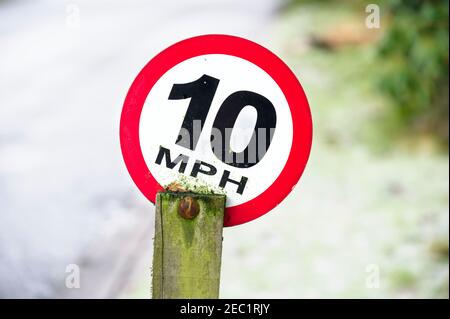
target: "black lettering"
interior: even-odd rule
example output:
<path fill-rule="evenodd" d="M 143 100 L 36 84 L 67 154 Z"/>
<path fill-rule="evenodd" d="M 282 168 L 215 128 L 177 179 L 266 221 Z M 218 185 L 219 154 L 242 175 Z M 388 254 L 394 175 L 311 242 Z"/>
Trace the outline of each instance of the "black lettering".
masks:
<path fill-rule="evenodd" d="M 193 167 L 191 174 L 192 177 L 197 177 L 198 173 L 201 173 L 207 175 L 212 175 L 216 174 L 217 170 L 214 166 L 209 164 L 202 161 L 197 160 L 194 164 Z M 201 168 L 204 166 L 209 168 L 209 170 L 205 170 Z"/>
<path fill-rule="evenodd" d="M 166 167 L 172 169 L 180 162 L 181 162 L 180 166 L 178 171 L 183 174 L 185 170 L 188 162 L 189 158 L 188 156 L 182 154 L 178 155 L 178 156 L 173 162 L 171 161 L 170 150 L 165 148 L 162 146 L 160 146 L 159 152 L 156 159 L 155 163 L 161 165 L 161 163 L 164 157 L 165 157 L 165 159 Z"/>
<path fill-rule="evenodd" d="M 229 178 L 230 172 L 231 171 L 226 170 L 225 169 L 218 187 L 225 188 L 227 182 L 229 182 L 238 185 L 237 192 L 238 193 L 242 195 L 246 185 L 248 178 L 244 176 L 242 176 L 240 181 L 239 182 L 235 180 Z"/>

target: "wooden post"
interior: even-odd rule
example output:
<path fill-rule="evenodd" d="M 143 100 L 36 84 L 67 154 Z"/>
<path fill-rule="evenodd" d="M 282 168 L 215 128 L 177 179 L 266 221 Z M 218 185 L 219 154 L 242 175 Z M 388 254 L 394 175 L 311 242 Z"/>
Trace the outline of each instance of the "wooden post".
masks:
<path fill-rule="evenodd" d="M 225 195 L 198 194 L 185 192 L 158 192 L 156 200 L 155 236 L 154 243 L 152 293 L 152 297 L 161 299 L 182 298 L 218 298 L 219 291 L 222 245 L 222 235 L 225 201 Z"/>

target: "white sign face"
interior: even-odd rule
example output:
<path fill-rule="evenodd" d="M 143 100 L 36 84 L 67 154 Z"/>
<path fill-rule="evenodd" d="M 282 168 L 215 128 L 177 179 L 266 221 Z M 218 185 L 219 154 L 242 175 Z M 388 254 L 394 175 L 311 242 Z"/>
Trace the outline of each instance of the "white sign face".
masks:
<path fill-rule="evenodd" d="M 292 121 L 289 106 L 283 93 L 276 83 L 266 72 L 250 62 L 234 56 L 214 54 L 191 58 L 178 64 L 161 77 L 149 93 L 142 110 L 139 131 L 141 149 L 147 166 L 160 185 L 166 185 L 179 179 L 181 173 L 191 184 L 203 183 L 214 189 L 222 189 L 219 185 L 225 171 L 230 171 L 229 178 L 238 182 L 244 177 L 248 179 L 239 194 L 239 185 L 228 181 L 223 189 L 227 196 L 227 207 L 235 206 L 246 202 L 260 195 L 276 180 L 288 158 L 292 142 Z M 255 165 L 243 168 L 232 166 L 224 162 L 214 154 L 211 141 L 213 123 L 223 102 L 233 93 L 244 90 L 257 93 L 268 99 L 276 109 L 276 125 L 272 129 L 272 141 L 263 158 Z M 200 79 L 204 74 L 219 80 L 219 81 L 202 129 L 199 120 L 197 128 L 198 141 L 194 150 L 176 144 L 179 133 L 187 114 L 189 103 L 196 97 L 174 100 L 168 98 L 174 84 L 187 83 Z M 253 143 L 252 151 L 257 151 L 258 147 L 256 139 L 251 137 L 254 133 L 258 113 L 252 105 L 244 105 L 234 124 L 230 129 L 230 144 L 227 149 L 237 153 L 243 151 L 249 144 Z M 158 164 L 156 160 L 162 146 L 170 151 L 171 161 L 182 154 L 189 158 L 186 166 L 180 174 L 180 164 L 171 169 L 166 166 L 165 160 Z M 216 173 L 212 175 L 198 173 L 194 179 L 191 175 L 195 161 L 201 161 L 215 167 Z M 259 147 L 266 147 L 260 143 Z"/>
<path fill-rule="evenodd" d="M 245 39 L 222 35 L 207 35 L 184 40 L 166 49 L 153 59 L 140 73 L 131 87 L 124 105 L 121 121 L 121 147 L 127 167 L 133 179 L 142 192 L 154 203 L 157 191 L 173 182 L 182 180 L 184 185 L 191 185 L 190 190 L 195 191 L 195 186 L 227 194 L 224 226 L 241 224 L 263 215 L 285 198 L 299 179 L 308 159 L 311 144 L 312 128 L 308 103 L 301 87 L 294 75 L 282 61 L 267 49 Z"/>

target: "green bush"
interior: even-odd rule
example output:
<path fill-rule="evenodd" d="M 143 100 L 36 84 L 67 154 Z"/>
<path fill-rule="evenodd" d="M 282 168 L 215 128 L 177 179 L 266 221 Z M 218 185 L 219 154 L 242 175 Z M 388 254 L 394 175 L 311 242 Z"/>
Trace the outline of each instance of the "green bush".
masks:
<path fill-rule="evenodd" d="M 427 130 L 427 132 L 437 134 L 448 142 L 448 93 L 449 41 L 449 2 L 445 0 L 391 0 L 385 2 L 384 10 L 388 10 L 388 27 L 379 47 L 379 55 L 381 59 L 381 76 L 378 84 L 382 92 L 388 95 L 394 103 L 394 109 L 398 119 L 409 128 L 414 127 Z"/>

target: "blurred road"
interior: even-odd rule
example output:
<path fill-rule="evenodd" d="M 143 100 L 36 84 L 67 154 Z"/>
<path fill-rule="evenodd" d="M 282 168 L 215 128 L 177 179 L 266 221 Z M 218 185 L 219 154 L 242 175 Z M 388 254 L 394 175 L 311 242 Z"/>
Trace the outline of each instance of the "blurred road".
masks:
<path fill-rule="evenodd" d="M 10 1 L 0 1 L 0 297 L 115 297 L 126 284 L 134 264 L 140 257 L 136 252 L 146 251 L 151 257 L 152 208 L 133 184 L 122 161 L 119 145 L 118 128 L 121 107 L 128 88 L 139 71 L 156 53 L 170 44 L 190 36 L 209 33 L 227 33 L 246 37 L 265 44 L 268 24 L 279 3 L 275 0 L 221 1 L 202 0 L 188 1 L 163 0 L 153 1 L 35 1 Z M 81 266 L 81 289 L 65 289 L 66 266 L 73 263 Z"/>

